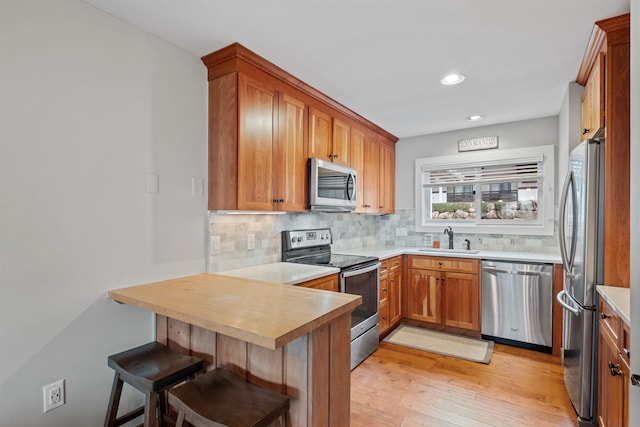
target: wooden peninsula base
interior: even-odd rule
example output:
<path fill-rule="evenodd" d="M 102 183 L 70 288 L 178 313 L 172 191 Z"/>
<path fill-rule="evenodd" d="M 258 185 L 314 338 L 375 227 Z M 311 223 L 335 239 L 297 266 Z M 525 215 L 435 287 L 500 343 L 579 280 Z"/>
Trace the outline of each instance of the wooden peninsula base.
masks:
<path fill-rule="evenodd" d="M 109 296 L 116 301 L 133 305 L 156 313 L 156 339 L 170 347 L 204 359 L 208 370 L 223 365 L 243 376 L 251 383 L 287 394 L 292 399 L 286 426 L 348 426 L 350 416 L 350 312 L 362 302 L 359 296 L 291 286 L 258 282 L 212 274 L 201 274 L 192 276 L 110 291 Z"/>

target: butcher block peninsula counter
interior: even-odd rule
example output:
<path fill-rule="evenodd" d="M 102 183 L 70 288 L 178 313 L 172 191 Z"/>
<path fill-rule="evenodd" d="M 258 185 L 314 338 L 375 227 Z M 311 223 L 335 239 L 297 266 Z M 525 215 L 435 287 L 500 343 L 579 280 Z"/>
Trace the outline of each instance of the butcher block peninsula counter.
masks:
<path fill-rule="evenodd" d="M 287 394 L 292 398 L 287 426 L 349 426 L 350 405 L 350 314 L 361 302 L 360 296 L 244 279 L 207 273 L 203 273 L 169 280 L 112 290 L 108 294 L 115 301 L 135 306 L 156 313 L 156 340 L 171 347 L 204 359 L 208 369 L 225 366 L 244 376 L 249 382 Z"/>

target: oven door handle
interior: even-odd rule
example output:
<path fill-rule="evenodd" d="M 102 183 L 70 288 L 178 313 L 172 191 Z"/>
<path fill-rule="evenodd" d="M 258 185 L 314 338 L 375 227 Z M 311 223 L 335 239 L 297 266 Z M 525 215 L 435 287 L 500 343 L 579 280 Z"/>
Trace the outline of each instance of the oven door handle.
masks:
<path fill-rule="evenodd" d="M 345 278 L 373 271 L 379 268 L 381 264 L 382 263 L 378 262 L 377 263 L 365 266 L 366 267 L 350 269 L 341 272 L 342 276 L 345 277 Z"/>

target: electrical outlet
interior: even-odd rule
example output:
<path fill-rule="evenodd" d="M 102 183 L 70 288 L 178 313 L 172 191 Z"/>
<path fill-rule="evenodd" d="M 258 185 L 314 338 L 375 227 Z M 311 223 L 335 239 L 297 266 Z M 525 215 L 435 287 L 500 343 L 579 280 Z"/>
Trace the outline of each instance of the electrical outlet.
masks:
<path fill-rule="evenodd" d="M 220 244 L 221 244 L 220 240 L 220 236 L 212 236 L 210 242 L 210 254 L 214 255 L 216 254 L 220 254 L 221 249 Z"/>
<path fill-rule="evenodd" d="M 255 234 L 248 234 L 248 245 L 247 243 L 248 250 L 254 250 L 255 248 Z"/>
<path fill-rule="evenodd" d="M 51 384 L 44 386 L 43 390 L 44 412 L 47 412 L 53 409 L 65 404 L 65 399 L 64 386 L 65 380 L 63 379 Z"/>

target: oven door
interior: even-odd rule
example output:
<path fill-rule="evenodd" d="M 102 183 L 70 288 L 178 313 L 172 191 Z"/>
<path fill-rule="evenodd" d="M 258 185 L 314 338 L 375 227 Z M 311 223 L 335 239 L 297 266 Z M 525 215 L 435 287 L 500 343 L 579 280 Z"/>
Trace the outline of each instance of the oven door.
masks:
<path fill-rule="evenodd" d="M 379 323 L 379 274 L 380 262 L 376 263 L 350 269 L 343 270 L 340 274 L 340 291 L 346 293 L 358 295 L 362 296 L 362 304 L 354 309 L 351 315 L 351 340 L 355 339 Z"/>

